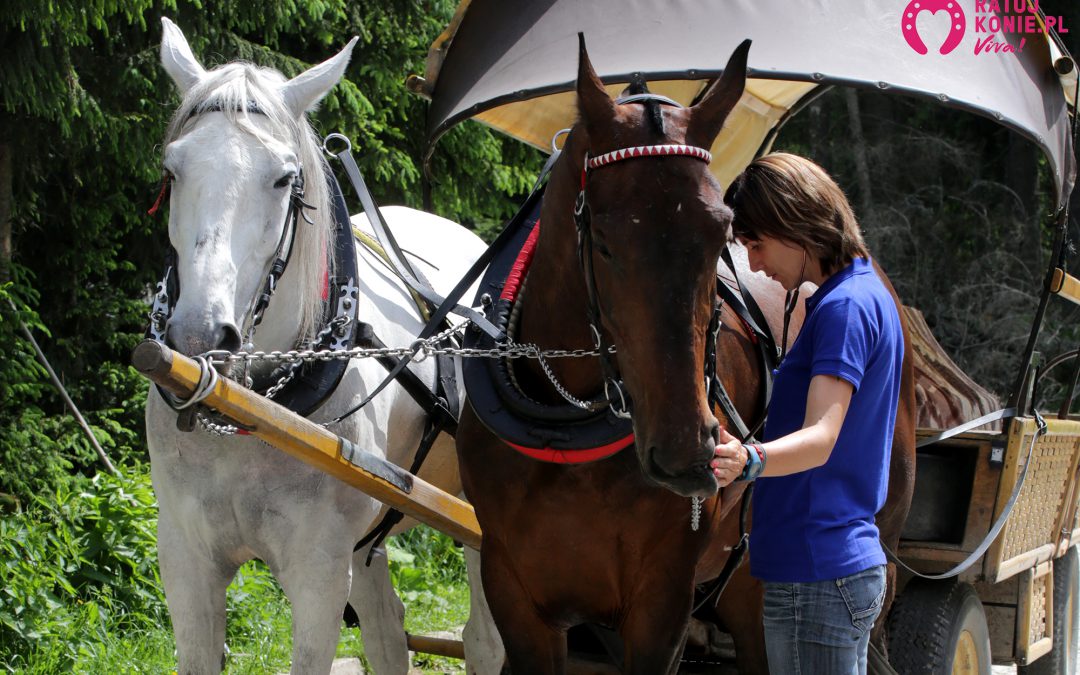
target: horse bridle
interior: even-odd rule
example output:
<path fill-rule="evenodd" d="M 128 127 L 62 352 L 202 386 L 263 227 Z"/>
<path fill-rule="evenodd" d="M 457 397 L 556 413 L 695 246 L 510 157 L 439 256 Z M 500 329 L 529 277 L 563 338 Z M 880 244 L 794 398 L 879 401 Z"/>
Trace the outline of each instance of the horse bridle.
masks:
<path fill-rule="evenodd" d="M 290 262 L 300 218 L 311 225 L 314 223 L 305 211 L 317 208 L 304 200 L 305 188 L 304 172 L 302 163 L 292 184 L 284 225 L 261 290 L 252 300 L 244 316 L 249 325 L 244 328 L 242 338 L 244 345 L 250 344 L 280 280 Z M 165 271 L 162 279 L 158 284 L 149 318 L 150 322 L 146 332 L 148 338 L 164 343 L 167 323 L 173 312 L 180 292 L 180 280 L 177 272 L 178 254 L 174 247 L 170 246 L 166 256 Z M 153 216 L 162 203 L 173 177 L 167 173 L 163 177 L 161 191 L 156 202 L 149 212 Z M 207 112 L 222 112 L 221 104 L 214 104 L 195 108 L 188 114 L 188 119 Z M 263 115 L 267 114 L 253 101 L 249 101 L 239 112 Z M 159 388 L 165 400 L 175 409 L 179 409 L 176 399 Z"/>
<path fill-rule="evenodd" d="M 586 187 L 589 172 L 629 159 L 652 157 L 686 156 L 710 163 L 713 157 L 707 149 L 685 144 L 658 144 L 623 148 L 592 157 L 586 153 L 582 169 L 580 189 L 575 202 L 574 215 L 578 238 L 578 258 L 585 280 L 588 303 L 587 318 L 595 343 L 600 355 L 605 394 L 613 414 L 623 418 L 631 418 L 631 399 L 611 359 L 610 351 L 604 343 L 600 322 L 602 310 L 597 289 L 593 259 L 593 238 L 591 230 L 591 213 L 587 202 Z M 715 347 L 721 308 L 720 302 L 714 299 L 714 310 L 707 334 L 705 367 L 706 389 L 710 388 L 715 376 Z M 656 101 L 664 105 L 683 107 L 672 99 L 654 94 L 644 93 L 615 99 L 616 104 Z"/>

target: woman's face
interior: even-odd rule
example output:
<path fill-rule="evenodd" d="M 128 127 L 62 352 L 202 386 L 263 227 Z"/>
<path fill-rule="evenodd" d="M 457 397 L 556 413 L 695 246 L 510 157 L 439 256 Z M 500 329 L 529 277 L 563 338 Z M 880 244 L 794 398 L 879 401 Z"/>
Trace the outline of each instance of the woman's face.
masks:
<path fill-rule="evenodd" d="M 807 280 L 811 271 L 808 267 L 811 261 L 805 249 L 798 245 L 785 240 L 763 236 L 758 239 L 740 239 L 747 252 L 750 269 L 755 272 L 760 271 L 779 283 L 788 291 L 794 290 Z"/>

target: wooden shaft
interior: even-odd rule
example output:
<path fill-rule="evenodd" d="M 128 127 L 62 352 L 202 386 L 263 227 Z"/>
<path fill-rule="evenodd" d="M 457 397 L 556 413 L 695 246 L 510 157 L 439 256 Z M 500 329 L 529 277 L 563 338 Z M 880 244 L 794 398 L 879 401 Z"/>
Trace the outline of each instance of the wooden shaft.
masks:
<path fill-rule="evenodd" d="M 412 651 L 465 660 L 465 655 L 463 642 L 459 640 L 420 635 L 407 634 L 407 647 Z"/>
<path fill-rule="evenodd" d="M 481 540 L 480 528 L 472 506 L 379 457 L 353 446 L 323 427 L 225 378 L 220 378 L 203 403 L 251 429 L 251 434 L 379 500 L 475 549 L 479 549 Z M 139 372 L 172 393 L 185 398 L 191 395 L 201 378 L 198 363 L 153 340 L 145 340 L 135 349 L 131 361 Z M 351 454 L 355 461 L 346 459 Z"/>
<path fill-rule="evenodd" d="M 1077 304 L 1080 304 L 1080 281 L 1075 276 L 1070 275 L 1060 268 L 1055 268 L 1051 282 L 1051 291 L 1063 298 Z"/>

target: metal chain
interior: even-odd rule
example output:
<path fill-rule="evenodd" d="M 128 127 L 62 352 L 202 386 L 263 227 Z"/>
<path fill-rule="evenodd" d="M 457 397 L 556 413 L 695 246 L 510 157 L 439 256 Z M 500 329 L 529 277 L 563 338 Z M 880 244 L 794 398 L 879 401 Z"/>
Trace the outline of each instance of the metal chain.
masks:
<path fill-rule="evenodd" d="M 201 355 L 211 365 L 227 365 L 241 363 L 246 367 L 255 361 L 289 363 L 293 366 L 264 395 L 271 399 L 296 375 L 302 362 L 344 360 L 385 356 L 400 358 L 410 356 L 414 362 L 420 362 L 433 355 L 447 355 L 468 358 L 533 358 L 537 360 L 559 393 L 570 402 L 584 409 L 593 409 L 592 405 L 574 398 L 556 380 L 545 359 L 550 358 L 578 358 L 599 356 L 601 352 L 599 348 L 567 350 L 542 350 L 534 344 L 521 344 L 510 341 L 491 349 L 464 348 L 451 346 L 436 346 L 467 328 L 469 321 L 449 328 L 424 340 L 417 340 L 408 347 L 333 349 L 299 349 L 287 351 L 247 351 L 229 352 L 222 350 L 211 351 Z M 239 428 L 230 424 L 219 424 L 201 411 L 195 416 L 201 427 L 209 433 L 219 436 L 235 435 Z M 316 344 L 336 327 L 332 323 L 321 331 L 311 343 Z M 606 349 L 609 354 L 615 354 L 615 346 Z"/>
<path fill-rule="evenodd" d="M 433 355 L 445 355 L 469 358 L 578 358 L 599 356 L 601 352 L 598 348 L 566 350 L 541 350 L 537 345 L 511 342 L 488 349 L 468 348 L 448 346 L 438 348 L 437 343 L 444 340 L 450 335 L 463 329 L 465 323 L 424 340 L 419 340 L 406 347 L 365 348 L 359 347 L 343 350 L 324 350 L 303 349 L 284 351 L 239 351 L 234 353 L 221 350 L 207 352 L 203 355 L 215 365 L 226 365 L 238 363 L 250 364 L 257 361 L 291 363 L 314 361 L 345 360 L 386 356 L 401 358 L 409 356 L 417 363 Z M 616 354 L 614 345 L 607 348 L 609 354 Z"/>
<path fill-rule="evenodd" d="M 691 528 L 694 532 L 699 531 L 703 498 L 697 497 L 691 497 Z"/>
<path fill-rule="evenodd" d="M 597 410 L 608 403 L 605 401 L 600 403 L 596 402 L 591 403 L 574 397 L 557 379 L 546 360 L 543 354 L 537 351 L 536 356 L 538 363 L 555 389 L 566 401 L 579 408 L 585 410 Z"/>
<path fill-rule="evenodd" d="M 197 413 L 196 418 L 203 429 L 209 433 L 221 437 L 231 436 L 236 434 L 239 429 L 235 426 L 230 424 L 219 424 L 215 422 L 204 412 L 201 411 Z"/>

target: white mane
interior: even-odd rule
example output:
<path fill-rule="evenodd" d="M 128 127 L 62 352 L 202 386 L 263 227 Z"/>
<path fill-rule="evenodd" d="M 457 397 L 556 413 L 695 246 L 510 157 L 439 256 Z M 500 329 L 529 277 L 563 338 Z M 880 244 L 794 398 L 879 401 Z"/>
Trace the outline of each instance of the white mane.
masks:
<path fill-rule="evenodd" d="M 278 71 L 242 62 L 233 62 L 208 71 L 207 77 L 187 91 L 167 130 L 164 146 L 182 136 L 189 121 L 206 109 L 219 110 L 241 130 L 265 141 L 271 140 L 266 132 L 253 123 L 253 115 L 269 120 L 275 138 L 294 147 L 302 164 L 305 187 L 304 200 L 316 208 L 305 212 L 314 222 L 314 226 L 299 218 L 289 267 L 296 266 L 301 282 L 300 297 L 304 299 L 301 308 L 300 340 L 305 342 L 314 336 L 321 320 L 323 284 L 326 278 L 332 278 L 334 268 L 333 247 L 329 245 L 333 231 L 333 219 L 326 174 L 326 166 L 320 152 L 321 145 L 306 118 L 298 122 L 285 105 L 278 88 L 287 81 Z M 248 113 L 253 102 L 260 113 Z"/>

